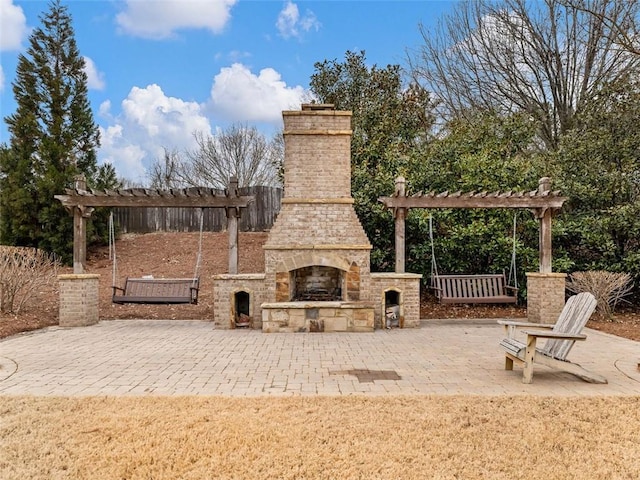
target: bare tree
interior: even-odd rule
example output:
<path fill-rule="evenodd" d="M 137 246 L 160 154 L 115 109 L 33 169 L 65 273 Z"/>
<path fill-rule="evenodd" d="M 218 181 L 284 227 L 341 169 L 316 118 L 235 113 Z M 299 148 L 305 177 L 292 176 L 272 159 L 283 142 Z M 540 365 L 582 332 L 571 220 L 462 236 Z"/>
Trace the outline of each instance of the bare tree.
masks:
<path fill-rule="evenodd" d="M 151 171 L 149 174 L 150 184 L 152 188 L 164 189 L 177 188 L 185 186 L 182 181 L 179 172 L 181 169 L 181 158 L 176 150 L 169 151 L 168 149 L 164 148 L 164 155 L 162 159 L 158 159 L 152 166 Z"/>
<path fill-rule="evenodd" d="M 638 22 L 638 18 L 640 14 L 640 3 L 636 0 L 629 0 L 626 5 L 627 14 L 622 16 L 617 15 L 613 12 L 606 10 L 597 10 L 593 2 L 589 0 L 562 0 L 564 5 L 577 10 L 581 10 L 593 16 L 603 23 L 607 27 L 607 31 L 613 36 L 614 41 L 636 55 L 640 55 L 640 34 Z"/>
<path fill-rule="evenodd" d="M 222 189 L 228 186 L 230 177 L 237 176 L 239 187 L 260 185 L 265 186 L 274 186 L 280 183 L 280 173 L 284 152 L 281 132 L 270 141 L 254 127 L 241 124 L 234 124 L 226 130 L 221 130 L 215 135 L 209 136 L 199 132 L 193 133 L 198 147 L 180 155 L 174 151 L 170 152 L 165 149 L 164 158 L 156 161 L 150 174 L 151 185 L 156 188 L 170 188 L 192 186 L 205 186 Z"/>
<path fill-rule="evenodd" d="M 414 79 L 421 82 L 438 97 L 445 118 L 463 115 L 468 111 L 480 108 L 508 112 L 526 112 L 539 122 L 541 139 L 547 148 L 556 148 L 560 135 L 571 127 L 575 115 L 605 84 L 637 70 L 640 63 L 640 57 L 619 43 L 620 32 L 613 32 L 611 28 L 623 29 L 633 24 L 638 1 L 620 0 L 499 0 L 476 0 L 461 3 L 432 31 L 421 25 L 420 29 L 424 44 L 408 59 Z"/>
<path fill-rule="evenodd" d="M 197 147 L 180 155 L 177 151 L 169 151 L 165 149 L 165 156 L 153 165 L 150 177 L 152 186 L 156 188 L 172 188 L 190 186 L 207 186 L 215 188 L 227 188 L 231 176 L 236 176 L 240 186 L 261 185 L 276 185 L 280 183 L 279 173 L 283 159 L 284 152 L 281 132 L 269 140 L 255 128 L 242 124 L 233 124 L 226 130 L 219 130 L 216 135 L 209 136 L 199 132 L 194 133 Z"/>

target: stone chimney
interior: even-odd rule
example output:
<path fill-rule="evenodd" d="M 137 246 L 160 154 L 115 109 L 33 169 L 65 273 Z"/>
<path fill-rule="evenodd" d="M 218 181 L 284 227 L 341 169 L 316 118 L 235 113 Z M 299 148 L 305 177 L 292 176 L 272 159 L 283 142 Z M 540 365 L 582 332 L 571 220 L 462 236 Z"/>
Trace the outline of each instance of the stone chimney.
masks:
<path fill-rule="evenodd" d="M 304 104 L 301 111 L 283 111 L 285 148 L 284 169 L 284 195 L 280 212 L 265 244 L 265 269 L 267 289 L 273 301 L 289 301 L 289 275 L 293 270 L 314 265 L 333 267 L 346 272 L 346 291 L 342 298 L 347 301 L 369 300 L 370 249 L 371 245 L 355 212 L 351 192 L 351 112 L 334 110 L 333 105 L 315 104 Z"/>

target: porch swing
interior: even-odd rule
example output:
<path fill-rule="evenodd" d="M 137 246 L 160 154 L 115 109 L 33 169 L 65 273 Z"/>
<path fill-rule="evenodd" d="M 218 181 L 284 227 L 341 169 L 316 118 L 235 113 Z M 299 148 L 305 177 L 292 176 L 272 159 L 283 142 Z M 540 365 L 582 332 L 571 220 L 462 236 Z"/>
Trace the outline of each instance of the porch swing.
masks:
<path fill-rule="evenodd" d="M 511 262 L 508 278 L 503 274 L 486 274 L 464 275 L 439 274 L 435 253 L 433 230 L 433 216 L 429 214 L 429 232 L 431 251 L 431 258 L 430 287 L 434 292 L 441 304 L 516 304 L 518 300 L 518 289 L 516 265 L 516 238 L 517 212 L 513 218 L 513 234 Z"/>
<path fill-rule="evenodd" d="M 115 243 L 115 230 L 112 212 L 109 218 L 109 253 L 112 260 L 112 302 L 118 304 L 197 304 L 199 288 L 199 274 L 202 252 L 203 226 L 203 209 L 201 209 L 199 231 L 198 249 L 194 274 L 192 278 L 163 278 L 157 279 L 150 276 L 144 276 L 140 278 L 126 278 L 124 288 L 116 285 L 118 277 L 117 262 Z"/>

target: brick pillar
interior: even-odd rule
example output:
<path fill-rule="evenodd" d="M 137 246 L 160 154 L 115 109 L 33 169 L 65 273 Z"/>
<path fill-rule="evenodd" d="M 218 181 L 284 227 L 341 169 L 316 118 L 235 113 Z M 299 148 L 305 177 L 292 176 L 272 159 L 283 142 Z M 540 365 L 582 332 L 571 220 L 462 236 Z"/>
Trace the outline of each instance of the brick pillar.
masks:
<path fill-rule="evenodd" d="M 564 307 L 565 301 L 565 291 L 566 273 L 526 273 L 527 281 L 527 310 L 529 322 L 551 324 L 555 323 Z"/>
<path fill-rule="evenodd" d="M 59 284 L 59 325 L 63 327 L 86 326 L 98 323 L 99 319 L 99 311 L 98 307 L 99 301 L 99 275 L 95 274 L 67 274 L 58 276 Z"/>

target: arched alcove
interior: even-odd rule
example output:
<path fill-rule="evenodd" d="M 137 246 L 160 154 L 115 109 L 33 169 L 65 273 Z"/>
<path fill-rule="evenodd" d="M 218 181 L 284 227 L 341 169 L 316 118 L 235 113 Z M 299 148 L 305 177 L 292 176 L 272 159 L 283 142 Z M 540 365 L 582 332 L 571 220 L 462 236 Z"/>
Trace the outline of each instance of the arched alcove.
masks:
<path fill-rule="evenodd" d="M 234 314 L 233 316 L 234 326 L 237 328 L 247 328 L 251 326 L 251 297 L 249 293 L 241 290 L 234 293 L 233 296 L 233 310 Z"/>
<path fill-rule="evenodd" d="M 383 311 L 384 325 L 387 328 L 394 328 L 402 326 L 401 317 L 402 319 L 402 295 L 399 290 L 391 289 L 384 292 L 384 307 Z"/>

